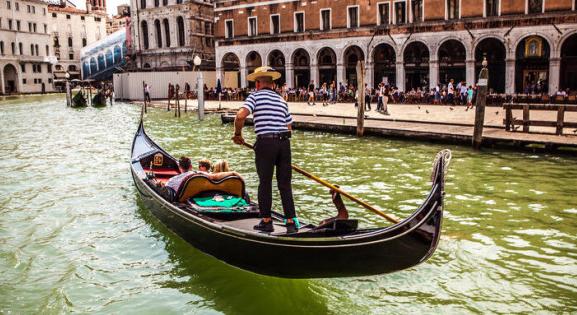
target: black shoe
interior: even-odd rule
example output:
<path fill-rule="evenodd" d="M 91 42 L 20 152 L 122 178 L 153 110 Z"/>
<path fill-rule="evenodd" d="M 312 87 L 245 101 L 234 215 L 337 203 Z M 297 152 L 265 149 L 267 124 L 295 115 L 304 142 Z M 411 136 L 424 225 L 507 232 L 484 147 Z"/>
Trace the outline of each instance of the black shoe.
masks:
<path fill-rule="evenodd" d="M 298 232 L 298 228 L 296 226 L 295 222 L 291 222 L 293 223 L 286 223 L 286 226 L 287 234 L 291 234 L 296 233 Z"/>
<path fill-rule="evenodd" d="M 274 230 L 272 220 L 268 222 L 261 220 L 258 224 L 253 227 L 253 229 L 265 232 L 273 232 Z"/>

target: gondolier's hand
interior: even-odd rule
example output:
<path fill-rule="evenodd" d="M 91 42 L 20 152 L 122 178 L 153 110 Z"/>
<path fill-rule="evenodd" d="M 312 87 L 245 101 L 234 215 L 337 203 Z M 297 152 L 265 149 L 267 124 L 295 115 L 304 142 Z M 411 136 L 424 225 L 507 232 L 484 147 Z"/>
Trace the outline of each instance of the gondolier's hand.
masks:
<path fill-rule="evenodd" d="M 241 134 L 235 134 L 232 139 L 235 144 L 241 145 L 245 143 L 245 142 Z"/>

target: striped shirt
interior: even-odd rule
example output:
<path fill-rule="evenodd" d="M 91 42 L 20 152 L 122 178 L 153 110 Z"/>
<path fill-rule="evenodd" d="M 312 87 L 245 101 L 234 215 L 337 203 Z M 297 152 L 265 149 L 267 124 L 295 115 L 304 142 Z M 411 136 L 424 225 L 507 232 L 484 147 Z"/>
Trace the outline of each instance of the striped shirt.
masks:
<path fill-rule="evenodd" d="M 246 100 L 243 106 L 245 108 L 253 115 L 254 126 L 256 135 L 261 135 L 271 133 L 279 133 L 288 131 L 287 125 L 292 123 L 293 120 L 288 108 L 286 101 L 279 95 L 270 89 L 262 89 L 249 95 Z"/>

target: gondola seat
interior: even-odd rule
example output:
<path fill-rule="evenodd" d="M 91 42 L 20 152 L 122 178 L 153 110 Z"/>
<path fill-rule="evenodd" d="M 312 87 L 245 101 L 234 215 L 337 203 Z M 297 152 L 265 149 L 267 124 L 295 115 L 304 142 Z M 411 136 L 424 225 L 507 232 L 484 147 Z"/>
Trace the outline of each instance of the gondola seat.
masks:
<path fill-rule="evenodd" d="M 217 181 L 214 181 L 208 178 L 207 174 L 195 174 L 186 180 L 181 186 L 176 194 L 178 202 L 184 203 L 191 198 L 196 196 L 202 193 L 214 191 L 215 192 L 219 192 L 239 197 L 244 197 L 245 187 L 244 181 L 241 177 L 232 175 L 221 179 Z"/>

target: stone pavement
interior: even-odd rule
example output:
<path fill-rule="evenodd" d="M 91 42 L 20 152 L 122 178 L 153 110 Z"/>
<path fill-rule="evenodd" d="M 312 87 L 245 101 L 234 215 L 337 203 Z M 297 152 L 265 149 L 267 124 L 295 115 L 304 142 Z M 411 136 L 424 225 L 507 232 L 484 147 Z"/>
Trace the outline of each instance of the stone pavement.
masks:
<path fill-rule="evenodd" d="M 437 124 L 460 126 L 474 126 L 475 109 L 466 110 L 464 106 L 397 104 L 388 105 L 390 116 L 375 111 L 376 104 L 372 104 L 372 110 L 364 113 L 370 120 L 387 120 L 410 123 Z M 357 110 L 352 103 L 340 103 L 323 106 L 321 102 L 311 107 L 305 103 L 296 103 L 290 102 L 289 107 L 293 115 L 302 114 L 306 115 L 350 117 L 356 117 Z M 504 128 L 505 111 L 499 107 L 486 107 L 485 120 L 485 127 Z M 531 119 L 556 121 L 557 112 L 532 111 Z M 226 111 L 235 111 L 242 105 L 242 101 L 221 102 L 221 110 Z M 556 129 L 545 127 L 531 127 L 531 132 L 548 133 L 554 133 Z M 204 106 L 208 110 L 217 110 L 219 106 L 219 101 L 207 101 Z M 565 121 L 577 122 L 577 112 L 565 112 Z M 155 107 L 167 108 L 167 100 L 152 101 Z M 565 135 L 577 135 L 577 130 L 565 129 Z M 189 108 L 197 109 L 196 100 L 188 101 Z M 522 111 L 513 111 L 513 117 L 522 118 Z M 181 110 L 185 103 L 181 100 Z"/>

